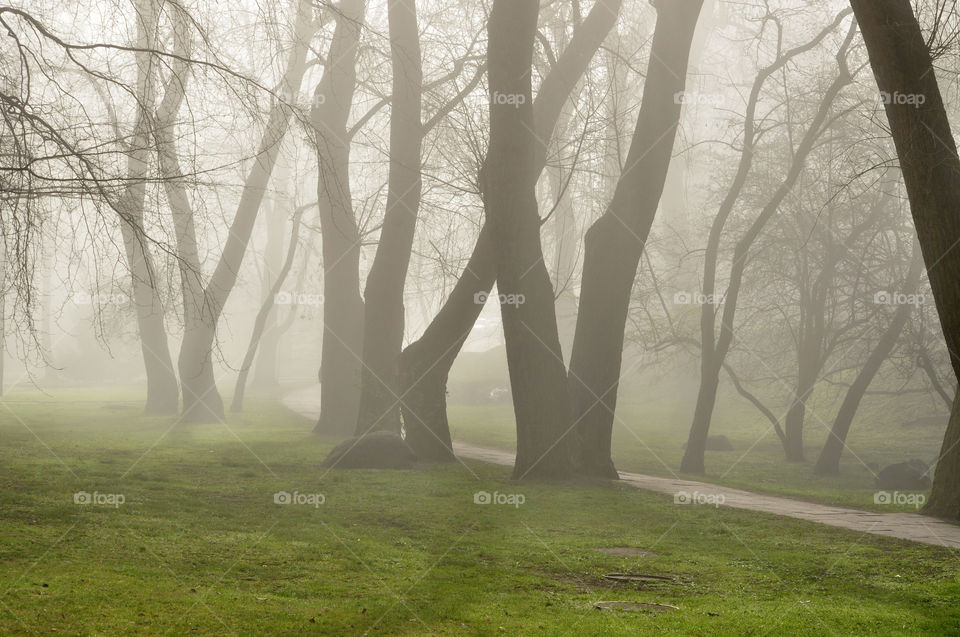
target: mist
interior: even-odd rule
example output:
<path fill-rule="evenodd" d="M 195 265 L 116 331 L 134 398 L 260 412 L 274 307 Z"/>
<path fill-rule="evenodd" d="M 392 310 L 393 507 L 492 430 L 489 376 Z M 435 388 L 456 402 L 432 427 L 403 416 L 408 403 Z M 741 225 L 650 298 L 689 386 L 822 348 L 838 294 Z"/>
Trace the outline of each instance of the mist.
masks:
<path fill-rule="evenodd" d="M 0 232 L 0 632 L 87 634 L 562 634 L 951 634 L 959 630 L 954 553 L 960 546 L 960 412 L 955 402 L 960 367 L 960 163 L 952 130 L 960 105 L 960 12 L 947 0 L 669 0 L 504 0 L 454 4 L 423 0 L 258 1 L 34 0 L 0 5 Z"/>

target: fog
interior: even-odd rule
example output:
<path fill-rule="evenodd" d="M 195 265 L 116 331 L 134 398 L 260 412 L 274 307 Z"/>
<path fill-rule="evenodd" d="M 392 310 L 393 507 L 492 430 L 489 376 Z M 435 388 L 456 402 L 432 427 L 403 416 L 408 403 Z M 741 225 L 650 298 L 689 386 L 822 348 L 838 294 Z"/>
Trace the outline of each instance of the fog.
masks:
<path fill-rule="evenodd" d="M 325 1 L 28 0 L 1 6 L 0 251 L 0 461 L 7 520 L 56 534 L 58 514 L 84 521 L 99 503 L 156 516 L 147 536 L 190 525 L 197 539 L 217 536 L 210 519 L 182 519 L 179 507 L 244 500 L 257 519 L 275 520 L 257 559 L 298 550 L 286 540 L 326 529 L 325 547 L 340 559 L 353 552 L 341 536 L 356 526 L 390 527 L 352 555 L 358 564 L 301 562 L 307 578 L 338 579 L 361 568 L 400 587 L 374 560 L 391 542 L 453 547 L 477 527 L 530 531 L 521 561 L 562 590 L 554 618 L 527 581 L 503 604 L 428 610 L 407 595 L 368 593 L 376 619 L 351 606 L 365 585 L 351 580 L 323 592 L 296 589 L 290 599 L 324 600 L 325 610 L 273 605 L 280 583 L 261 595 L 263 621 L 198 584 L 211 617 L 174 618 L 190 596 L 165 607 L 145 592 L 127 598 L 149 625 L 112 606 L 109 613 L 73 612 L 65 631 L 81 635 L 192 629 L 203 634 L 301 632 L 305 620 L 319 633 L 554 634 L 583 608 L 605 612 L 570 629 L 577 634 L 634 633 L 661 616 L 670 635 L 706 632 L 793 634 L 806 627 L 803 610 L 781 625 L 768 605 L 752 617 L 686 591 L 629 584 L 658 571 L 673 583 L 731 577 L 725 570 L 670 558 L 645 570 L 634 560 L 657 553 L 658 536 L 718 559 L 769 561 L 775 536 L 786 534 L 810 553 L 854 551 L 858 532 L 885 554 L 895 541 L 926 552 L 917 564 L 875 563 L 878 572 L 903 572 L 911 601 L 892 611 L 907 634 L 948 634 L 957 615 L 919 599 L 945 593 L 913 577 L 947 562 L 937 551 L 960 547 L 960 412 L 954 406 L 960 364 L 959 162 L 951 126 L 960 114 L 960 13 L 948 0 L 659 0 Z M 36 607 L 12 578 L 0 632 L 38 632 L 77 602 L 67 594 Z M 885 634 L 886 619 L 853 620 L 839 589 L 811 596 L 825 632 Z M 433 567 L 424 573 L 433 605 L 481 597 L 495 585 L 466 579 L 445 595 Z M 0 557 L 25 578 L 34 555 L 17 553 L 17 529 L 0 544 Z M 575 601 L 555 570 L 525 551 L 543 546 L 582 587 Z M 399 503 L 373 504 L 384 489 L 426 498 L 419 509 Z M 122 587 L 112 566 L 76 589 Z M 62 491 L 75 496 L 57 515 L 42 500 Z M 591 538 L 582 565 L 565 533 Z M 864 617 L 883 616 L 879 597 L 866 599 Z M 782 563 L 771 571 L 790 586 L 802 586 Z M 246 521 L 220 512 L 228 527 L 252 533 Z M 843 569 L 844 577 L 872 590 L 883 586 Z M 449 554 L 427 547 L 417 555 L 440 564 Z M 192 496 L 177 490 L 179 478 L 201 481 Z M 546 538 L 573 501 L 570 525 Z M 719 557 L 734 544 L 764 553 Z M 749 596 L 766 595 L 769 584 L 750 579 Z M 203 568 L 178 562 L 178 569 L 201 581 Z M 514 509 L 492 521 L 488 503 Z M 735 538 L 704 540 L 697 527 Z M 314 509 L 290 518 L 288 503 Z M 462 556 L 466 573 L 484 561 Z M 172 558 L 148 541 L 143 551 Z"/>

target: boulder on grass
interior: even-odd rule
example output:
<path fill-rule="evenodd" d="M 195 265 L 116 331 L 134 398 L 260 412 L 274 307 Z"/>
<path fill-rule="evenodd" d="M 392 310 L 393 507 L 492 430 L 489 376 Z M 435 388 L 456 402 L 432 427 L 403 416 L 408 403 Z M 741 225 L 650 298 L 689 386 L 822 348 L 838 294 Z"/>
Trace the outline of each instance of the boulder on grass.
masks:
<path fill-rule="evenodd" d="M 706 451 L 733 451 L 734 447 L 725 435 L 708 435 L 706 445 Z M 686 449 L 687 445 L 685 442 L 682 448 Z"/>
<path fill-rule="evenodd" d="M 931 481 L 928 475 L 929 469 L 928 465 L 920 460 L 912 460 L 905 462 L 887 466 L 878 472 L 875 485 L 880 489 L 889 490 L 922 491 L 931 488 Z"/>
<path fill-rule="evenodd" d="M 342 469 L 399 469 L 412 468 L 417 457 L 400 436 L 392 432 L 377 431 L 345 441 L 333 449 L 321 466 Z"/>

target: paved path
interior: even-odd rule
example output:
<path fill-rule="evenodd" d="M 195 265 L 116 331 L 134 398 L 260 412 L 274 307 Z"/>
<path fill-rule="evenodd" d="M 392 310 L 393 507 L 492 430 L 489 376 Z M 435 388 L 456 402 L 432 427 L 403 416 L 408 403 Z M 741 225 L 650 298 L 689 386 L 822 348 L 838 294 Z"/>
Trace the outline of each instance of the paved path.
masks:
<path fill-rule="evenodd" d="M 674 496 L 681 492 L 693 497 L 699 495 L 712 497 L 723 496 L 723 506 L 762 512 L 807 520 L 855 531 L 909 540 L 921 543 L 960 549 L 960 526 L 917 514 L 897 513 L 878 513 L 807 502 L 790 498 L 753 493 L 708 483 L 625 472 L 620 471 L 622 481 L 636 488 Z M 292 410 L 315 420 L 319 414 L 319 385 L 289 392 L 282 397 L 283 404 Z M 503 450 L 481 447 L 454 441 L 454 451 L 458 456 L 511 467 L 514 462 L 514 454 Z"/>

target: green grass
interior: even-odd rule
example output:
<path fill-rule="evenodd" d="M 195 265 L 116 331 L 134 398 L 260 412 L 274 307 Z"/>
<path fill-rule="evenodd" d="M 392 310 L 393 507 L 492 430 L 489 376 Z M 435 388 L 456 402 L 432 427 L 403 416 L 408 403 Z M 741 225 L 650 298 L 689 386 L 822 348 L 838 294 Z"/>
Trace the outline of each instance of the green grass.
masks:
<path fill-rule="evenodd" d="M 511 484 L 508 468 L 471 463 L 403 471 L 326 471 L 318 465 L 334 442 L 310 435 L 312 424 L 267 401 L 252 401 L 248 410 L 225 425 L 174 426 L 171 418 L 141 418 L 127 396 L 100 394 L 84 403 L 11 406 L 17 416 L 0 409 L 0 634 L 123 635 L 129 634 L 346 635 L 352 634 L 545 635 L 689 635 L 956 634 L 960 627 L 960 584 L 955 556 L 949 550 L 859 534 L 789 519 L 722 508 L 675 506 L 669 497 L 632 490 L 623 486 Z M 657 614 L 594 610 L 593 602 L 612 600 L 673 604 L 680 610 Z M 635 585 L 613 584 L 601 576 L 620 571 L 670 575 L 676 582 Z M 475 491 L 523 494 L 526 501 L 519 507 L 473 504 Z M 274 492 L 324 493 L 325 503 L 317 507 L 274 504 Z M 118 507 L 73 504 L 74 492 L 122 493 L 126 501 Z M 620 559 L 591 549 L 616 546 L 639 547 L 655 555 Z"/>
<path fill-rule="evenodd" d="M 811 400 L 805 430 L 807 463 L 787 463 L 779 440 L 767 421 L 751 407 L 734 397 L 721 399 L 711 427 L 711 434 L 724 434 L 736 448 L 728 452 L 707 451 L 707 476 L 680 474 L 679 467 L 689 430 L 693 407 L 691 402 L 657 395 L 655 390 L 648 399 L 620 402 L 614 427 L 613 457 L 618 470 L 705 481 L 747 490 L 777 494 L 813 501 L 872 510 L 915 512 L 915 507 L 878 506 L 874 504 L 874 472 L 865 465 L 872 463 L 880 467 L 914 458 L 930 462 L 938 455 L 946 420 L 944 415 L 943 426 L 911 426 L 911 422 L 931 408 L 929 401 L 874 399 L 865 401 L 851 430 L 841 462 L 841 476 L 825 477 L 814 475 L 813 468 L 832 421 L 832 406 L 822 406 Z M 509 402 L 482 406 L 450 405 L 450 425 L 455 439 L 479 445 L 513 450 L 516 438 L 513 411 Z"/>

